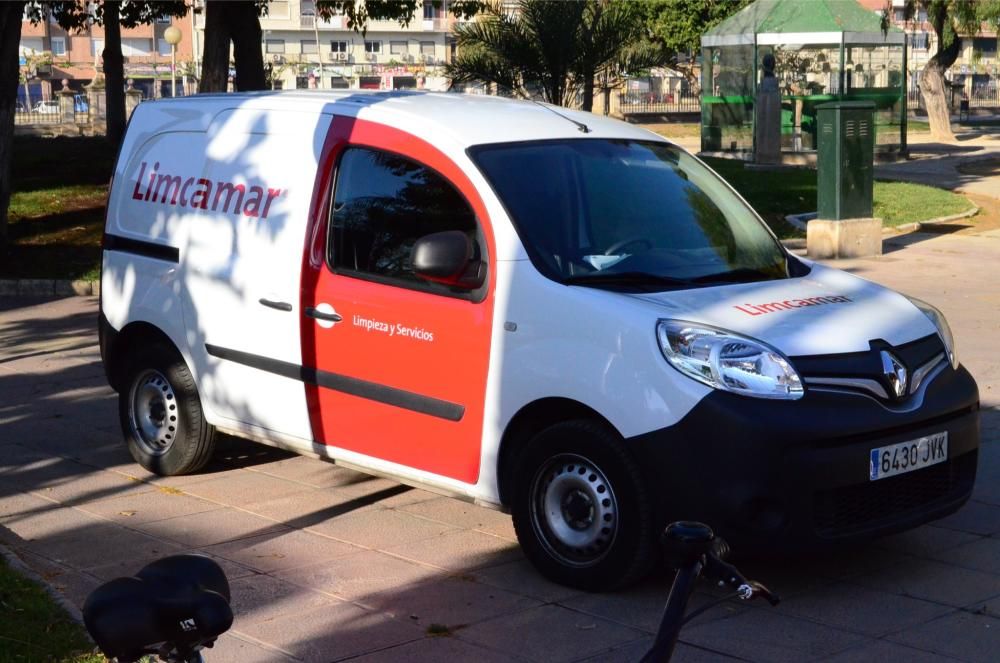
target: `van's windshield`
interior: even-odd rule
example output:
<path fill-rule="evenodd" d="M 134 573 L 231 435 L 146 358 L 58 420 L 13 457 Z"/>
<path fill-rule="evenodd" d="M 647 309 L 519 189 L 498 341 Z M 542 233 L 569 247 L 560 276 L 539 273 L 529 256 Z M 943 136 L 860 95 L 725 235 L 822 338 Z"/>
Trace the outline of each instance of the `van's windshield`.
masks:
<path fill-rule="evenodd" d="M 547 276 L 563 283 L 620 289 L 662 290 L 712 284 L 786 278 L 788 274 L 787 254 L 752 211 L 713 172 L 680 149 L 660 142 L 579 138 L 477 146 L 469 152 L 492 185 L 508 211 L 534 264 Z"/>

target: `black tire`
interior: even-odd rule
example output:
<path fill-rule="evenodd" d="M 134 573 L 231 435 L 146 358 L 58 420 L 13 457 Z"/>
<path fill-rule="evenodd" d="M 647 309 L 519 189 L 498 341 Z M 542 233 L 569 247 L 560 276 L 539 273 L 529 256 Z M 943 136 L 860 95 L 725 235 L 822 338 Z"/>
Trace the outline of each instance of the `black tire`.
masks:
<path fill-rule="evenodd" d="M 603 591 L 621 588 L 638 580 L 651 569 L 656 554 L 652 505 L 639 469 L 616 432 L 597 422 L 585 420 L 571 420 L 548 427 L 529 440 L 514 466 L 513 523 L 520 543 L 527 557 L 545 577 L 561 584 L 590 591 Z"/>
<path fill-rule="evenodd" d="M 152 345 L 141 349 L 129 358 L 123 386 L 119 393 L 119 417 L 125 441 L 134 460 L 150 472 L 162 476 L 172 476 L 196 472 L 211 459 L 215 444 L 214 429 L 205 419 L 194 379 L 182 358 L 171 348 L 160 345 Z"/>

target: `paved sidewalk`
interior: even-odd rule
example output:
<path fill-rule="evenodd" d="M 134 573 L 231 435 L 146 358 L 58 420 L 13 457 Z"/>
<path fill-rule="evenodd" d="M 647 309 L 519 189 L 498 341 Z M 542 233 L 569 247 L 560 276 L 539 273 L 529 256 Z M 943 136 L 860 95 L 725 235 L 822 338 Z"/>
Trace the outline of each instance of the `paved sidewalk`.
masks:
<path fill-rule="evenodd" d="M 227 437 L 219 460 L 197 476 L 163 479 L 150 476 L 133 463 L 121 443 L 114 394 L 105 386 L 96 345 L 96 299 L 80 297 L 43 303 L 0 299 L 0 539 L 76 605 L 101 581 L 132 572 L 155 557 L 195 549 L 219 558 L 231 580 L 237 617 L 233 629 L 208 656 L 208 661 L 332 661 L 355 657 L 362 661 L 636 661 L 649 644 L 668 588 L 663 575 L 625 593 L 586 595 L 542 581 L 522 558 L 506 515 Z M 984 410 L 984 441 L 975 498 L 962 512 L 929 526 L 851 552 L 798 562 L 750 563 L 744 570 L 768 583 L 787 599 L 779 608 L 725 604 L 695 621 L 683 632 L 678 661 L 712 661 L 734 657 L 765 661 L 969 660 L 994 662 L 1000 649 L 1000 361 L 1000 287 L 996 282 L 1000 238 L 912 234 L 887 240 L 890 251 L 880 259 L 844 261 L 839 266 L 938 304 L 953 322 L 961 358 L 979 380 Z M 693 605 L 705 604 L 714 589 L 702 586 Z"/>

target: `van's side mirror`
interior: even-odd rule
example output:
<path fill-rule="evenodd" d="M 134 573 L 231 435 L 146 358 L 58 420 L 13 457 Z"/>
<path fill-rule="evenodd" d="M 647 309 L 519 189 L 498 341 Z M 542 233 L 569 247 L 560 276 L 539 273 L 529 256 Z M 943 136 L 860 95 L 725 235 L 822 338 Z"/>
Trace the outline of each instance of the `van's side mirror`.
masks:
<path fill-rule="evenodd" d="M 460 231 L 445 231 L 424 236 L 416 241 L 411 252 L 413 270 L 416 275 L 426 280 L 468 290 L 479 288 L 485 280 L 485 265 L 474 257 L 475 248 L 474 244 L 467 234 Z"/>

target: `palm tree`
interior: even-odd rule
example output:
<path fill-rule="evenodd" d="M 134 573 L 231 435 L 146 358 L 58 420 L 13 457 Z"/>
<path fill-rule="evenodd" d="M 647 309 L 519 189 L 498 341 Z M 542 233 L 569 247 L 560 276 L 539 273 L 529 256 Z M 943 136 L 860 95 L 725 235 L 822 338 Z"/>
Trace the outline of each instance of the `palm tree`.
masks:
<path fill-rule="evenodd" d="M 598 81 L 605 90 L 614 87 L 626 76 L 667 62 L 666 53 L 649 40 L 642 17 L 629 0 L 521 0 L 514 12 L 506 11 L 498 2 L 488 5 L 478 20 L 455 28 L 459 54 L 446 70 L 454 82 L 486 82 L 524 98 L 530 98 L 534 90 L 540 91 L 543 99 L 553 104 L 565 106 L 579 100 L 583 110 L 592 111 L 594 86 Z"/>

